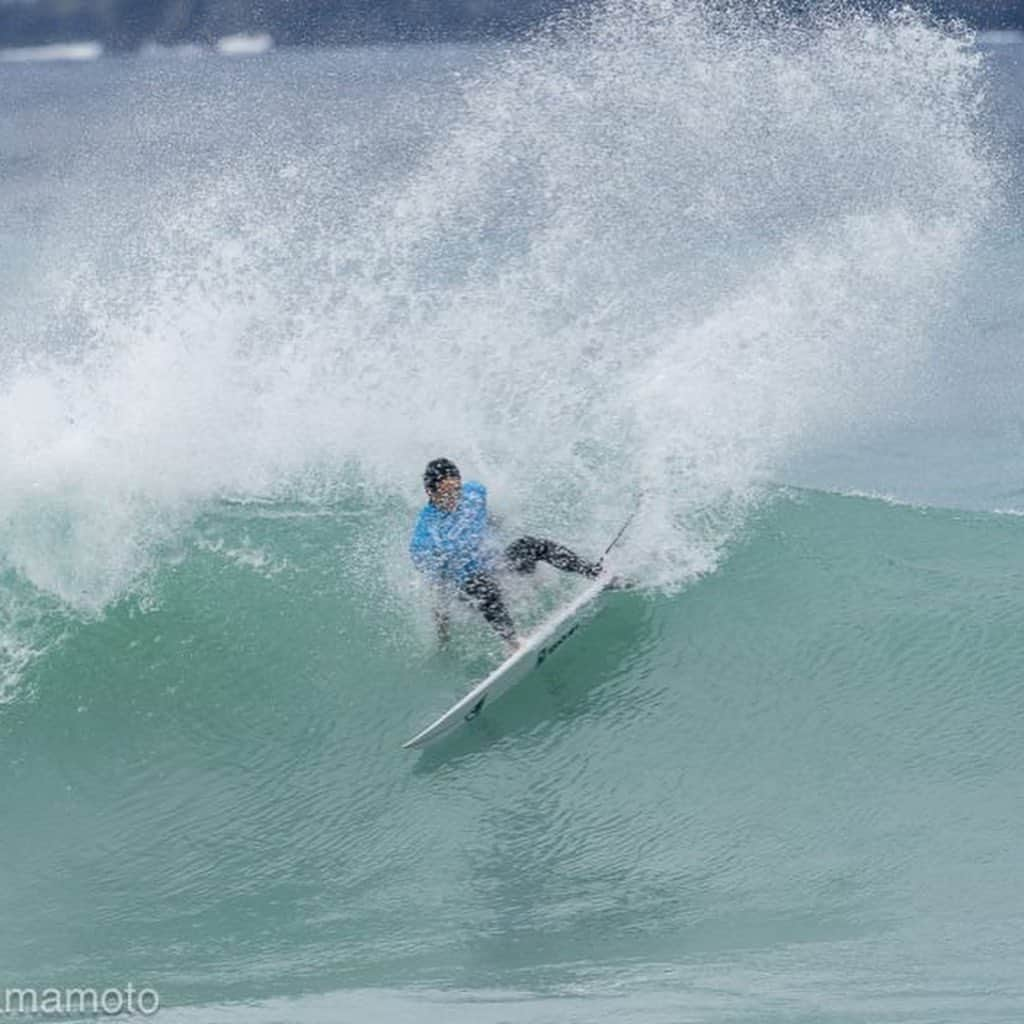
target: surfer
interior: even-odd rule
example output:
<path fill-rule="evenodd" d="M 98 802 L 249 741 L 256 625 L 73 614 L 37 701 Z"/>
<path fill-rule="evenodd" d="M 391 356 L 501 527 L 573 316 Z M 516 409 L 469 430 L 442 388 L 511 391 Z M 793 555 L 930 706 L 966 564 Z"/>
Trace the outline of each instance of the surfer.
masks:
<path fill-rule="evenodd" d="M 500 551 L 493 539 L 488 518 L 485 486 L 475 481 L 463 482 L 457 466 L 450 459 L 438 458 L 427 464 L 423 477 L 428 502 L 420 512 L 412 536 L 409 550 L 414 565 L 436 586 L 452 590 L 462 599 L 472 603 L 513 651 L 518 645 L 514 626 L 495 575 L 501 568 L 518 573 L 532 573 L 541 560 L 561 570 L 593 578 L 602 572 L 602 563 L 586 561 L 567 548 L 549 540 L 524 535 Z M 448 622 L 446 613 L 439 610 L 434 613 L 442 643 L 447 639 Z"/>

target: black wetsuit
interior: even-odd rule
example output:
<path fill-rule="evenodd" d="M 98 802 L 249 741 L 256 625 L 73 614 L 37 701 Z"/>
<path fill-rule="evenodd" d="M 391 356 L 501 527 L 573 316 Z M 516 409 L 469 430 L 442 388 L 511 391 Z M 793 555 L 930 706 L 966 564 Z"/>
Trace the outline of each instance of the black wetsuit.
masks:
<path fill-rule="evenodd" d="M 592 578 L 601 574 L 601 564 L 584 560 L 569 549 L 552 541 L 528 536 L 524 536 L 508 545 L 504 552 L 504 562 L 509 570 L 522 574 L 533 573 L 538 562 L 543 561 L 561 570 L 580 574 Z M 462 582 L 458 588 L 460 595 L 478 607 L 484 617 L 504 639 L 510 640 L 515 638 L 514 624 L 505 604 L 499 585 L 491 573 L 483 571 L 474 574 Z"/>

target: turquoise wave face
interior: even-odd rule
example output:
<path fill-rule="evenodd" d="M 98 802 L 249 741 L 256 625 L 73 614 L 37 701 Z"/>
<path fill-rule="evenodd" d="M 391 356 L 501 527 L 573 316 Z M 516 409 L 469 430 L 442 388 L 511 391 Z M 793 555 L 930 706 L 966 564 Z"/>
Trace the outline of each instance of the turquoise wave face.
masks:
<path fill-rule="evenodd" d="M 424 986 L 441 1012 L 459 1015 L 462 999 L 485 1000 L 480 1019 L 499 1019 L 486 993 L 503 990 L 516 1020 L 544 1018 L 543 998 L 580 1000 L 597 1019 L 612 1019 L 624 1005 L 659 1020 L 692 988 L 703 1019 L 865 1020 L 927 1003 L 927 1015 L 996 1021 L 1022 952 L 1014 886 L 1022 751 L 1021 531 L 1018 518 L 943 512 L 810 492 L 778 494 L 752 521 L 720 570 L 672 596 L 655 591 L 609 593 L 594 620 L 535 675 L 447 742 L 419 757 L 400 751 L 400 742 L 446 706 L 497 653 L 475 621 L 461 622 L 451 651 L 434 649 L 425 595 L 365 572 L 364 558 L 383 534 L 370 509 L 237 508 L 208 516 L 142 596 L 124 600 L 97 621 L 61 620 L 62 642 L 32 665 L 0 720 L 6 774 L 0 953 L 11 976 L 52 984 L 124 976 L 159 987 L 168 1006 L 205 1006 L 228 1020 L 251 1018 L 234 1000 L 271 1000 L 255 1019 L 313 1019 L 364 1004 L 392 1020 L 410 1011 L 400 986 Z M 967 998 L 981 978 L 993 995 L 969 1007 Z M 520 613 L 538 613 L 544 601 L 521 593 Z M 768 1003 L 757 977 L 788 993 Z M 842 1008 L 820 1009 L 842 992 Z"/>

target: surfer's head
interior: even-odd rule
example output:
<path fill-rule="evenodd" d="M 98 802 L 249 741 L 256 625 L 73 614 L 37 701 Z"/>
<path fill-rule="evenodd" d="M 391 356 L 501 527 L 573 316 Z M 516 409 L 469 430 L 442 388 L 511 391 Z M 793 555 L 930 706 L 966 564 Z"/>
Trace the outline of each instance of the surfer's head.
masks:
<path fill-rule="evenodd" d="M 428 463 L 423 476 L 424 486 L 431 503 L 450 512 L 457 506 L 461 490 L 461 476 L 457 467 L 451 460 L 444 458 L 437 458 Z"/>

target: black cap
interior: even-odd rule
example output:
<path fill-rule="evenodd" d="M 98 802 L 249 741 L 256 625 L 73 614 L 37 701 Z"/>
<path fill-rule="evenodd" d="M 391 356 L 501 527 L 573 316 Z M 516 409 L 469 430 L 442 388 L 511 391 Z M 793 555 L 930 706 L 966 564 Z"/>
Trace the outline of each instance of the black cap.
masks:
<path fill-rule="evenodd" d="M 424 488 L 429 492 L 433 492 L 444 479 L 460 477 L 460 473 L 455 463 L 446 458 L 437 458 L 428 463 L 423 475 Z"/>

